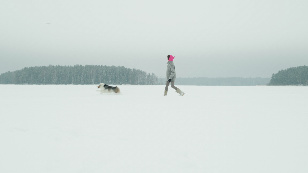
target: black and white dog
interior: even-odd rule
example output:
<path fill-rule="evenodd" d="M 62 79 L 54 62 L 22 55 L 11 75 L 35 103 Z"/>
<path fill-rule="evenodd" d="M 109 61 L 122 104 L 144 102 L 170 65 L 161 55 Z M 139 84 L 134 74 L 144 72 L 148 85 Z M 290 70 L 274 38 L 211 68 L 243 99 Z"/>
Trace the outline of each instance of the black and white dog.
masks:
<path fill-rule="evenodd" d="M 120 89 L 116 86 L 117 87 L 110 86 L 106 84 L 102 83 L 100 83 L 98 87 L 99 88 L 101 89 L 101 92 L 110 92 L 119 93 L 120 91 Z"/>

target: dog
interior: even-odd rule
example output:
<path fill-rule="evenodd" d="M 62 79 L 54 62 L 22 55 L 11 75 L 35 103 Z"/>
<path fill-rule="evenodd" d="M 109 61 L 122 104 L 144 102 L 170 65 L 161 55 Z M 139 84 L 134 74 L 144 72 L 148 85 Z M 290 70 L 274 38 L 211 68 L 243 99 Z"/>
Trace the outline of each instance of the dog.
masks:
<path fill-rule="evenodd" d="M 110 92 L 119 93 L 120 91 L 120 89 L 116 86 L 117 87 L 110 86 L 106 84 L 102 83 L 101 82 L 98 86 L 99 89 L 100 87 L 102 93 L 103 92 Z"/>

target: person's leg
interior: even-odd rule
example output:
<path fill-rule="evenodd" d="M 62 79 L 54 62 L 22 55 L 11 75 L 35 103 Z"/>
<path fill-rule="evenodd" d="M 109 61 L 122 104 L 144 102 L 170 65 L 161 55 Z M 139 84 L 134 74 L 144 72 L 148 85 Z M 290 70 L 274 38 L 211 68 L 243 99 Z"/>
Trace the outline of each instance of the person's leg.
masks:
<path fill-rule="evenodd" d="M 171 87 L 176 90 L 176 92 L 180 94 L 182 96 L 186 93 L 183 92 L 178 88 L 174 86 L 174 81 L 171 81 Z"/>
<path fill-rule="evenodd" d="M 168 87 L 170 82 L 168 80 L 166 83 L 164 94 L 164 96 L 166 96 L 168 91 Z"/>
<path fill-rule="evenodd" d="M 166 83 L 165 90 L 168 91 L 168 89 L 170 82 L 168 80 Z"/>
<path fill-rule="evenodd" d="M 171 81 L 171 87 L 176 90 L 179 88 L 175 87 L 174 82 L 175 81 Z"/>

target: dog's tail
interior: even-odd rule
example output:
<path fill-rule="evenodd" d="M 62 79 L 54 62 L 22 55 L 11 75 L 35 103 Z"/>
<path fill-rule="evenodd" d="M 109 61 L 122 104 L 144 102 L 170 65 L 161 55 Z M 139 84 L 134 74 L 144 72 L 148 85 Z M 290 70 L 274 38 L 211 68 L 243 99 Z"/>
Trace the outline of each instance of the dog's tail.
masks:
<path fill-rule="evenodd" d="M 114 90 L 115 93 L 119 93 L 120 91 L 120 89 L 116 86 Z"/>

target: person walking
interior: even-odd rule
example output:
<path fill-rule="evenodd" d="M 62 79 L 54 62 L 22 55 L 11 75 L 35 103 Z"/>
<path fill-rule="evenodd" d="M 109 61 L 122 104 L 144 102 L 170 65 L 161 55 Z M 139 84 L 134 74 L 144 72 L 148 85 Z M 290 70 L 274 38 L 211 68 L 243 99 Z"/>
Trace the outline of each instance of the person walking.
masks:
<path fill-rule="evenodd" d="M 173 61 L 175 57 L 171 55 L 169 55 L 167 56 L 168 62 L 167 62 L 166 79 L 167 79 L 166 84 L 164 95 L 165 97 L 167 94 L 169 85 L 171 82 L 171 87 L 176 90 L 176 92 L 180 94 L 182 97 L 185 93 L 183 92 L 178 88 L 174 86 L 174 84 L 176 77 L 175 66 Z"/>

